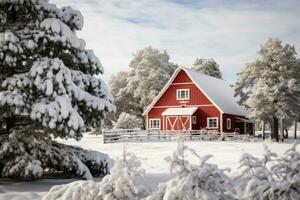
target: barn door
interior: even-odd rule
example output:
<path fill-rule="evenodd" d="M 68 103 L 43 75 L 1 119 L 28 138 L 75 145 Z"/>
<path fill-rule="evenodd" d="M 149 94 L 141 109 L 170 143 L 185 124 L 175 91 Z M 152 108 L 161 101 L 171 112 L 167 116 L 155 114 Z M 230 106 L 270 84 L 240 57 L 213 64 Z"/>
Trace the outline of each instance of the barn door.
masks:
<path fill-rule="evenodd" d="M 178 130 L 178 116 L 167 116 L 166 119 L 166 130 L 172 130 L 170 131 L 177 130 Z"/>
<path fill-rule="evenodd" d="M 190 116 L 166 116 L 166 130 L 176 131 L 185 130 L 190 130 L 191 126 L 190 128 Z"/>
<path fill-rule="evenodd" d="M 179 122 L 180 130 L 190 130 L 190 116 L 180 116 L 179 118 Z"/>

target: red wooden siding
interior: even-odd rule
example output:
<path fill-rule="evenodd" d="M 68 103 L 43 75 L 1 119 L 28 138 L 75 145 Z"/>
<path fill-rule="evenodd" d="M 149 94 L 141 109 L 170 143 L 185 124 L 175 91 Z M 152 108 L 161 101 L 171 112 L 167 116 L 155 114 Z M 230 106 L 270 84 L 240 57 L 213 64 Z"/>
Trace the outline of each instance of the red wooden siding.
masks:
<path fill-rule="evenodd" d="M 181 83 L 192 82 L 192 81 L 186 73 L 186 72 L 182 70 L 182 72 L 181 70 L 173 81 L 173 83 Z"/>
<path fill-rule="evenodd" d="M 176 98 L 176 90 L 179 89 L 189 89 L 190 91 L 190 98 L 189 100 L 185 100 L 187 106 L 188 105 L 205 105 L 212 104 L 208 99 L 199 89 L 195 84 L 191 83 L 189 84 L 184 84 L 180 85 L 176 84 L 174 85 L 170 85 L 170 86 L 156 103 L 154 106 L 178 106 L 182 105 L 182 101 L 178 101 Z M 184 71 L 181 71 L 174 80 L 173 83 L 180 77 L 188 82 L 192 82 L 191 81 L 188 76 Z"/>
<path fill-rule="evenodd" d="M 227 114 L 223 114 L 223 128 L 224 126 L 223 131 L 226 132 L 234 132 L 236 128 L 240 128 L 238 124 L 235 122 L 237 121 L 235 117 L 236 117 L 238 116 Z M 227 119 L 231 119 L 231 127 L 229 130 L 227 127 Z"/>
<path fill-rule="evenodd" d="M 150 119 L 160 119 L 160 130 L 169 130 L 171 129 L 170 125 L 171 123 L 175 130 L 180 130 L 190 127 L 190 120 L 185 117 L 180 118 L 185 122 L 184 127 L 176 121 L 176 117 L 170 117 L 167 124 L 166 116 L 162 116 L 162 113 L 167 109 L 171 107 L 187 107 L 192 106 L 198 107 L 198 110 L 192 115 L 197 117 L 196 122 L 191 124 L 191 129 L 193 130 L 208 129 L 207 118 L 210 117 L 214 117 L 218 118 L 218 126 L 217 130 L 221 132 L 221 125 L 224 132 L 233 132 L 235 129 L 240 127 L 240 124 L 236 123 L 236 117 L 244 117 L 242 116 L 238 116 L 222 113 L 220 111 L 202 92 L 192 81 L 189 77 L 184 70 L 181 70 L 174 79 L 173 81 L 151 109 L 149 111 L 147 116 L 148 120 L 148 129 L 150 129 Z M 189 89 L 189 93 L 190 97 L 189 100 L 176 100 L 176 89 Z M 227 130 L 227 119 L 231 119 L 231 128 Z M 251 125 L 247 125 L 246 129 L 251 130 Z M 220 117 L 221 113 L 223 118 L 222 123 Z"/>
<path fill-rule="evenodd" d="M 246 118 L 243 116 L 239 116 L 227 114 L 223 114 L 223 131 L 226 132 L 233 132 L 239 129 L 240 134 L 241 133 L 245 133 L 243 132 L 244 127 L 244 123 L 237 121 L 242 121 L 235 118 L 237 117 L 242 118 Z M 253 124 L 251 123 L 246 123 L 246 133 L 253 133 Z M 227 119 L 231 119 L 231 129 L 228 129 L 227 126 Z"/>

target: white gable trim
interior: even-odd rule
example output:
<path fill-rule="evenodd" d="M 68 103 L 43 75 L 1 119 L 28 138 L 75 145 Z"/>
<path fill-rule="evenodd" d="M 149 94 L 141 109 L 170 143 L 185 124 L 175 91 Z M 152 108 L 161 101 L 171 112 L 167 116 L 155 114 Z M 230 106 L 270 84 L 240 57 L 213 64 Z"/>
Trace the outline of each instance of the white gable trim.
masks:
<path fill-rule="evenodd" d="M 221 113 L 221 114 L 224 113 L 223 110 L 221 110 L 219 106 L 218 107 L 214 101 L 212 101 L 212 100 L 200 87 L 192 78 L 189 74 L 185 69 L 186 68 L 178 67 L 173 74 L 170 79 L 164 87 L 151 103 L 144 112 L 143 115 L 147 115 L 148 113 L 161 97 L 165 92 L 172 84 L 172 83 L 177 76 L 178 74 L 181 70 L 185 71 L 188 76 L 197 87 L 212 103 Z"/>

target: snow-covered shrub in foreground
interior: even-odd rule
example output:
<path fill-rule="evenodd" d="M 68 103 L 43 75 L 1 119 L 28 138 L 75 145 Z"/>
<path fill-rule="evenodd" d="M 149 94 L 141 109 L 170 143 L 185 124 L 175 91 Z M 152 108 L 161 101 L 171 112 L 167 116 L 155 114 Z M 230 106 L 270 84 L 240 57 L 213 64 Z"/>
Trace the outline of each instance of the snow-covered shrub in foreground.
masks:
<path fill-rule="evenodd" d="M 111 174 L 105 176 L 101 183 L 99 183 L 92 181 L 77 181 L 66 185 L 56 186 L 52 187 L 50 191 L 44 196 L 43 200 L 77 200 L 75 199 L 82 200 L 139 200 L 147 196 L 148 194 L 147 190 L 143 186 L 137 185 L 136 181 L 136 177 L 144 175 L 144 170 L 140 168 L 141 164 L 134 154 L 124 153 L 123 158 L 117 161 L 111 171 Z"/>
<path fill-rule="evenodd" d="M 64 171 L 64 173 L 81 177 L 85 179 L 92 179 L 93 175 L 98 176 L 107 174 L 112 164 L 112 160 L 105 154 L 98 152 L 85 150 L 81 148 L 61 144 L 51 140 L 45 133 L 31 130 L 27 130 L 24 127 L 24 130 L 14 130 L 9 136 L 3 135 L 0 139 L 0 165 L 2 173 L 1 176 L 3 177 L 31 179 L 36 179 L 42 176 L 44 171 L 48 170 L 56 172 Z"/>
<path fill-rule="evenodd" d="M 77 181 L 66 185 L 54 186 L 46 195 L 43 200 L 67 200 L 71 199 L 90 200 L 177 200 L 235 200 L 239 199 L 244 200 L 298 200 L 300 196 L 300 154 L 296 149 L 296 144 L 279 158 L 273 153 L 266 148 L 263 158 L 257 158 L 249 154 L 244 154 L 241 159 L 241 165 L 244 169 L 239 176 L 233 179 L 224 174 L 224 170 L 219 169 L 217 165 L 206 163 L 210 156 L 201 157 L 192 149 L 187 148 L 180 140 L 177 148 L 172 157 L 167 158 L 171 165 L 171 172 L 174 175 L 172 179 L 165 183 L 160 184 L 158 190 L 147 196 L 149 193 L 144 187 L 140 186 L 136 183 L 136 177 L 144 174 L 144 172 L 140 167 L 140 163 L 134 154 L 124 153 L 123 158 L 118 161 L 111 170 L 111 174 L 104 177 L 104 179 L 99 184 L 92 181 Z M 190 164 L 185 158 L 188 152 L 199 159 L 200 163 L 197 165 Z"/>
<path fill-rule="evenodd" d="M 241 199 L 246 200 L 275 200 L 279 199 L 284 200 L 296 200 L 300 199 L 300 153 L 296 149 L 296 143 L 291 149 L 287 150 L 285 154 L 284 154 L 278 158 L 276 154 L 270 152 L 266 146 L 265 151 L 263 158 L 260 159 L 248 154 L 244 154 L 241 159 L 241 166 L 244 170 L 239 177 L 237 177 L 236 184 L 237 188 L 240 193 Z"/>
<path fill-rule="evenodd" d="M 111 175 L 105 176 L 101 184 L 99 195 L 99 199 L 110 200 L 138 200 L 146 197 L 148 193 L 146 189 L 142 186 L 136 185 L 135 178 L 139 176 L 143 176 L 145 172 L 140 168 L 141 164 L 134 154 L 124 153 L 123 159 L 118 161 L 118 163 L 111 169 Z"/>
<path fill-rule="evenodd" d="M 159 185 L 159 189 L 147 198 L 147 200 L 172 200 L 176 199 L 181 200 L 230 200 L 236 199 L 236 193 L 230 178 L 225 175 L 223 170 L 219 169 L 216 165 L 205 162 L 210 158 L 209 154 L 208 156 L 200 157 L 193 149 L 187 149 L 194 154 L 200 161 L 199 165 L 193 165 L 184 159 L 184 154 L 187 148 L 182 141 L 180 141 L 176 152 L 174 152 L 172 158 L 168 158 L 171 164 L 171 170 L 174 174 L 174 178 L 167 182 Z"/>

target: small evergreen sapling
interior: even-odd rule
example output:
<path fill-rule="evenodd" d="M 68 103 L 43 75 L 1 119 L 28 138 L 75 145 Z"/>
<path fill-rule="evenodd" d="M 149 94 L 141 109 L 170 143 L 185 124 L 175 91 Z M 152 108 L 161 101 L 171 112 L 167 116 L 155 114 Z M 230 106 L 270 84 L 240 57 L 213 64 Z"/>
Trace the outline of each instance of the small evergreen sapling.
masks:
<path fill-rule="evenodd" d="M 212 164 L 208 164 L 207 161 L 210 157 L 210 155 L 201 157 L 192 149 L 188 149 L 183 143 L 183 141 L 179 141 L 177 149 L 173 154 L 172 158 L 166 158 L 170 163 L 171 167 L 171 171 L 175 176 L 169 181 L 165 183 L 161 183 L 158 190 L 148 197 L 147 196 L 147 200 L 172 200 L 176 199 L 185 200 L 212 200 L 216 199 L 223 200 L 236 200 L 236 193 L 230 178 L 224 174 L 224 170 L 219 169 L 216 165 Z M 193 165 L 184 159 L 186 150 L 189 150 L 193 155 L 197 157 L 200 161 L 199 165 Z"/>
<path fill-rule="evenodd" d="M 136 178 L 144 175 L 144 171 L 141 167 L 141 163 L 134 154 L 128 153 L 124 150 L 123 154 L 123 158 L 118 160 L 113 167 L 110 174 L 105 176 L 101 182 L 87 181 L 77 181 L 69 184 L 56 186 L 52 187 L 48 193 L 44 196 L 43 200 L 106 200 L 140 200 L 148 195 L 148 191 L 142 186 L 136 183 Z"/>
<path fill-rule="evenodd" d="M 254 199 L 269 199 L 272 195 L 271 190 L 269 190 L 272 186 L 274 179 L 273 172 L 266 166 L 270 164 L 274 160 L 277 155 L 269 151 L 269 150 L 265 145 L 265 153 L 261 159 L 255 157 L 247 153 L 242 156 L 240 162 L 240 167 L 244 169 L 239 177 L 236 178 L 237 183 L 236 184 L 241 196 L 241 199 L 247 200 Z"/>
<path fill-rule="evenodd" d="M 99 199 L 110 200 L 140 200 L 148 195 L 148 191 L 142 186 L 136 183 L 136 178 L 140 176 L 144 176 L 145 172 L 141 167 L 141 163 L 133 153 L 126 153 L 124 149 L 123 158 L 124 159 L 120 159 L 112 169 L 111 174 L 106 176 L 102 181 L 98 196 L 99 196 Z"/>
<path fill-rule="evenodd" d="M 240 199 L 247 200 L 275 200 L 279 199 L 286 200 L 296 200 L 300 198 L 300 153 L 296 149 L 297 143 L 292 148 L 286 151 L 286 153 L 279 157 L 275 154 L 270 151 L 266 146 L 265 151 L 263 158 L 260 159 L 255 157 L 248 154 L 243 154 L 241 161 L 241 167 L 245 168 L 241 174 L 236 180 L 236 185 L 241 197 Z"/>

